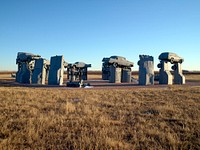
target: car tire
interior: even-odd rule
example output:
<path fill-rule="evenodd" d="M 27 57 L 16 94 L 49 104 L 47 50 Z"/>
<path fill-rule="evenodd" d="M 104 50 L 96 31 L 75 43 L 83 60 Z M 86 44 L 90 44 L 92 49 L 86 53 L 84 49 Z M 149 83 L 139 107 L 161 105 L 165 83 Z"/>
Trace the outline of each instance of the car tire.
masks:
<path fill-rule="evenodd" d="M 113 63 L 113 67 L 117 68 L 116 67 L 119 65 L 117 63 Z"/>
<path fill-rule="evenodd" d="M 177 68 L 174 64 L 171 68 L 172 70 L 176 70 Z"/>
<path fill-rule="evenodd" d="M 174 62 L 174 58 L 171 58 L 170 62 L 173 64 Z"/>

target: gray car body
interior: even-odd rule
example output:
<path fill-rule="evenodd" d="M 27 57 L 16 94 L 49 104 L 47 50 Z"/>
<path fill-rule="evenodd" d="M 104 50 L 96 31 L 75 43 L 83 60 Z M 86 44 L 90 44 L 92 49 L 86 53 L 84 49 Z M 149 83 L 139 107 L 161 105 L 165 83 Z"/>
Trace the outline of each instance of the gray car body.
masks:
<path fill-rule="evenodd" d="M 91 64 L 86 64 L 83 62 L 76 62 L 73 64 L 68 64 L 68 68 L 72 67 L 73 66 L 76 68 L 84 68 L 91 67 Z"/>
<path fill-rule="evenodd" d="M 117 66 L 118 66 L 133 67 L 134 65 L 134 63 L 127 60 L 126 59 L 125 57 L 119 56 L 112 56 L 108 58 L 103 58 L 102 62 L 106 65 L 107 64 L 111 64 Z"/>
<path fill-rule="evenodd" d="M 29 62 L 32 60 L 40 59 L 42 57 L 40 55 L 36 55 L 31 53 L 22 52 L 18 52 L 17 56 L 16 63 L 24 62 L 28 61 Z"/>
<path fill-rule="evenodd" d="M 165 53 L 161 53 L 158 58 L 161 60 L 165 60 L 168 61 L 172 63 L 181 63 L 185 60 L 183 58 L 174 53 L 168 52 L 163 52 Z"/>

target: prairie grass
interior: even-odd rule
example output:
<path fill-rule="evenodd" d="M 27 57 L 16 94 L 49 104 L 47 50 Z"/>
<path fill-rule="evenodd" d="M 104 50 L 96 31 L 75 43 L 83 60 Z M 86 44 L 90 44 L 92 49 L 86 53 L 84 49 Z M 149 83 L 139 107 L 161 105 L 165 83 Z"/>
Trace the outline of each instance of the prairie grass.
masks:
<path fill-rule="evenodd" d="M 184 74 L 184 75 L 186 79 L 186 83 L 187 81 L 194 82 L 200 82 L 200 74 L 194 74 L 190 73 L 192 74 L 187 73 L 189 74 Z M 12 72 L 0 72 L 0 82 L 3 81 L 15 81 L 15 78 L 11 77 L 11 73 L 14 73 Z M 101 72 L 99 72 L 97 71 L 96 73 L 94 72 L 88 74 L 88 79 L 91 80 L 101 80 L 102 78 Z M 134 73 L 133 73 L 132 77 L 136 79 L 138 79 L 138 73 L 136 72 Z M 64 81 L 67 81 L 67 74 L 64 74 Z"/>
<path fill-rule="evenodd" d="M 121 149 L 200 149 L 200 87 L 190 87 L 170 86 L 164 89 L 151 88 L 131 89 L 76 89 L 72 90 L 55 88 L 30 88 L 8 87 L 0 87 L 0 149 Z"/>
<path fill-rule="evenodd" d="M 200 82 L 200 74 L 190 74 L 186 75 L 186 81 L 195 82 Z"/>

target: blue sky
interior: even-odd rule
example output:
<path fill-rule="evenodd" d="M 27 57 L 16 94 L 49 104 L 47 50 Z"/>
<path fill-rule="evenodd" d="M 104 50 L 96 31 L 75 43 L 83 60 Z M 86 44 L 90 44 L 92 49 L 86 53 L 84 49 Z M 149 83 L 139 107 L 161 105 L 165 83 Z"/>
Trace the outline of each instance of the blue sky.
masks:
<path fill-rule="evenodd" d="M 154 56 L 155 62 L 155 69 L 159 62 L 158 57 L 160 53 L 167 51 L 174 52 L 186 59 L 183 64 L 183 69 L 194 70 L 200 70 L 200 0 L 0 0 L 0 49 L 1 53 L 0 58 L 0 70 L 17 70 L 15 62 L 17 52 L 22 51 L 38 54 L 45 58 L 50 59 L 51 56 L 58 55 L 64 55 L 66 61 L 72 63 L 77 61 L 81 61 L 92 64 L 91 70 L 101 69 L 101 61 L 103 57 L 108 57 L 112 55 L 120 55 L 135 63 L 134 71 L 138 69 L 137 63 L 140 54 L 145 54 Z"/>

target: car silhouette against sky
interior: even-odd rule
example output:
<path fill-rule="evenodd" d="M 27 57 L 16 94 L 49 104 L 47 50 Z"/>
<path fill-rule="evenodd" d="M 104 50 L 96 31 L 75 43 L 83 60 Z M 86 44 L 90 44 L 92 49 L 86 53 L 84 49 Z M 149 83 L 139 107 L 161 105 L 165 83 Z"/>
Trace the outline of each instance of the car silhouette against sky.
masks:
<path fill-rule="evenodd" d="M 133 67 L 134 65 L 134 63 L 127 60 L 126 59 L 125 57 L 119 56 L 112 56 L 108 58 L 103 58 L 103 60 L 102 61 L 104 66 L 109 65 L 113 65 L 115 67 L 119 66 L 126 67 Z"/>
<path fill-rule="evenodd" d="M 36 55 L 31 53 L 22 52 L 18 52 L 17 56 L 16 63 L 17 64 L 21 62 L 31 62 L 31 60 L 34 60 L 39 59 L 42 57 L 40 55 Z"/>
<path fill-rule="evenodd" d="M 159 56 L 160 61 L 161 60 L 165 60 L 170 62 L 173 63 L 181 63 L 185 60 L 183 58 L 174 53 L 168 52 L 163 52 L 165 53 L 161 53 Z"/>

